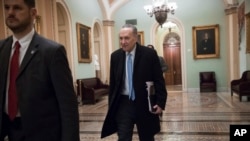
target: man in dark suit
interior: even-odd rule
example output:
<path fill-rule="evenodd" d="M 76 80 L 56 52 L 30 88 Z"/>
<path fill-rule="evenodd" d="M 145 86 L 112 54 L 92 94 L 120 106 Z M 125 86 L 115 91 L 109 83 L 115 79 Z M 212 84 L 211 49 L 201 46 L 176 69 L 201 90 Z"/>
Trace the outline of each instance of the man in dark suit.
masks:
<path fill-rule="evenodd" d="M 53 41 L 44 38 L 36 33 L 33 27 L 34 19 L 36 18 L 37 12 L 35 5 L 35 0 L 4 0 L 4 5 L 6 24 L 12 31 L 13 35 L 4 40 L 0 41 L 0 140 L 2 141 L 7 138 L 10 141 L 79 141 L 79 118 L 77 100 L 73 86 L 73 80 L 66 56 L 65 48 L 61 45 Z"/>
<path fill-rule="evenodd" d="M 133 131 L 135 123 L 136 125 L 140 141 L 154 141 L 154 135 L 160 131 L 159 115 L 165 107 L 167 97 L 167 93 L 158 56 L 155 50 L 140 45 L 136 43 L 137 39 L 137 30 L 135 26 L 129 24 L 125 24 L 119 32 L 121 48 L 112 53 L 111 57 L 110 74 L 110 84 L 109 103 L 109 107 L 108 112 L 103 125 L 101 138 L 105 137 L 117 132 L 118 136 L 118 141 L 132 141 Z M 146 81 L 151 81 L 154 83 L 156 96 L 155 105 L 153 105 L 154 111 L 152 112 L 149 111 L 148 102 L 147 98 L 148 94 L 146 88 Z M 131 55 L 132 61 L 132 68 L 133 75 L 130 81 L 129 74 L 129 63 L 127 62 L 130 58 Z M 132 86 L 129 84 L 132 83 Z"/>
<path fill-rule="evenodd" d="M 164 73 L 168 70 L 168 67 L 163 57 L 162 56 L 158 56 L 159 58 L 160 63 L 162 70 L 163 74 Z M 154 49 L 154 46 L 150 44 L 149 44 L 146 46 L 152 49 Z"/>

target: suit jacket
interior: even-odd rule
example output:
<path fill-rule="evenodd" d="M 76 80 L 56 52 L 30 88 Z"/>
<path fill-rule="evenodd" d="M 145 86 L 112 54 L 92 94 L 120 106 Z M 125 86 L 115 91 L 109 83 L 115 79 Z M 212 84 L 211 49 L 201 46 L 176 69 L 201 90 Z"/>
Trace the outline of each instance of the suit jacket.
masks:
<path fill-rule="evenodd" d="M 59 44 L 44 38 L 35 33 L 22 62 L 20 66 L 19 73 L 17 77 L 16 82 L 18 101 L 18 106 L 20 111 L 23 130 L 26 137 L 26 141 L 79 141 L 79 118 L 77 100 L 73 86 L 73 81 L 66 56 L 66 52 L 63 46 Z M 10 37 L 0 42 L 0 116 L 0 132 L 2 132 L 2 121 L 5 104 L 7 76 L 12 43 L 12 37 Z"/>
<path fill-rule="evenodd" d="M 160 131 L 160 127 L 159 116 L 151 113 L 149 111 L 147 98 L 146 81 L 153 81 L 155 86 L 156 94 L 156 102 L 163 110 L 165 107 L 167 96 L 167 92 L 165 86 L 164 78 L 163 77 L 159 59 L 156 51 L 146 47 L 137 44 L 134 61 L 133 82 L 134 89 L 135 93 L 136 113 L 137 123 L 142 127 L 141 131 L 145 134 L 155 134 Z M 125 67 L 126 54 L 121 48 L 111 54 L 110 79 L 109 105 L 108 113 L 107 114 L 103 125 L 101 137 L 105 137 L 111 135 L 117 131 L 115 120 L 115 115 L 118 107 L 123 85 L 124 85 Z"/>

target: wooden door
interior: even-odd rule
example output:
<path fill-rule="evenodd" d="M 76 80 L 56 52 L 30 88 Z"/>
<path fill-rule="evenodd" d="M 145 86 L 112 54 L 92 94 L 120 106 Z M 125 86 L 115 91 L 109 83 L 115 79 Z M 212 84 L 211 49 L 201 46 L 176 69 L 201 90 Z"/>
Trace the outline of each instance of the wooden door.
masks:
<path fill-rule="evenodd" d="M 164 45 L 164 58 L 168 66 L 168 70 L 165 74 L 165 81 L 167 85 L 180 85 L 182 84 L 181 69 L 181 58 L 180 45 L 171 47 L 167 45 Z"/>

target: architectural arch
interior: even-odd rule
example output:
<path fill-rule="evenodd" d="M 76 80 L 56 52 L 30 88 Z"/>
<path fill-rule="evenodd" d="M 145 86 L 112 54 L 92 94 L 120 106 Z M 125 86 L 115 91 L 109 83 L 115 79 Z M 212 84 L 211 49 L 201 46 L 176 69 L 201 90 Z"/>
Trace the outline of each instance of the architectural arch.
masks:
<path fill-rule="evenodd" d="M 186 55 L 185 36 L 185 32 L 183 24 L 180 20 L 175 17 L 169 17 L 168 20 L 176 24 L 179 32 L 178 33 L 180 37 L 181 51 L 181 58 L 182 78 L 182 91 L 187 91 L 187 76 L 186 69 L 187 71 L 186 62 Z M 160 37 L 157 37 L 158 33 L 158 28 L 161 28 L 157 22 L 155 22 L 152 26 L 151 28 L 150 35 L 151 38 L 150 39 L 151 43 L 156 44 L 154 45 L 162 46 L 164 41 L 164 37 L 168 34 L 167 30 L 164 34 L 163 32 Z M 161 49 L 156 50 L 160 53 L 157 54 L 163 55 L 163 50 Z"/>
<path fill-rule="evenodd" d="M 104 35 L 102 22 L 98 19 L 95 19 L 93 23 L 93 32 L 93 40 L 94 44 L 92 52 L 93 52 L 93 56 L 97 55 L 98 58 L 99 67 L 99 71 L 97 71 L 97 76 L 99 76 L 102 81 L 103 82 L 107 83 L 108 79 L 107 77 L 109 72 L 109 68 L 107 66 L 109 65 L 104 65 L 109 63 L 107 55 L 106 55 L 102 52 L 106 52 L 107 48 L 103 45 L 105 45 L 104 41 L 105 42 L 103 37 Z M 95 60 L 95 59 L 96 58 L 92 59 Z M 97 67 L 98 67 L 98 66 L 94 66 Z M 95 63 L 94 65 L 96 65 Z"/>
<path fill-rule="evenodd" d="M 69 64 L 72 74 L 74 80 L 76 79 L 75 76 L 75 69 L 74 60 L 74 56 L 73 51 L 74 53 L 72 38 L 72 33 L 70 29 L 71 25 L 71 20 L 69 11 L 64 1 L 62 0 L 57 0 L 56 3 L 56 8 L 58 28 L 58 39 L 60 43 L 64 45 L 67 53 L 67 56 Z"/>
<path fill-rule="evenodd" d="M 113 17 L 116 11 L 125 4 L 131 0 L 112 0 L 114 1 L 106 0 L 98 0 L 98 2 L 102 11 L 104 18 L 105 19 L 109 20 L 113 19 Z"/>

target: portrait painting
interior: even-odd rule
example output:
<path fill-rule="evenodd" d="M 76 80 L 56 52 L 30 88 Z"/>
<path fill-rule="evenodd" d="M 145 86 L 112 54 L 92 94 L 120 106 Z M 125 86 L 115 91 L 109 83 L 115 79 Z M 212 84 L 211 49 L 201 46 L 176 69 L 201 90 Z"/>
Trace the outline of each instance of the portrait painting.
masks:
<path fill-rule="evenodd" d="M 143 31 L 139 31 L 138 34 L 138 38 L 137 42 L 142 45 L 144 45 L 144 32 Z"/>
<path fill-rule="evenodd" d="M 246 14 L 246 53 L 250 53 L 250 12 Z"/>
<path fill-rule="evenodd" d="M 92 61 L 91 52 L 91 43 L 90 45 L 91 41 L 90 37 L 91 31 L 90 33 L 91 28 L 82 24 L 78 23 L 77 22 L 76 28 L 77 26 L 77 37 L 78 53 L 78 62 L 81 63 L 90 63 Z"/>
<path fill-rule="evenodd" d="M 218 58 L 219 56 L 219 26 L 217 23 L 216 25 L 198 26 L 194 26 L 193 29 L 193 55 L 194 59 L 214 58 Z"/>

